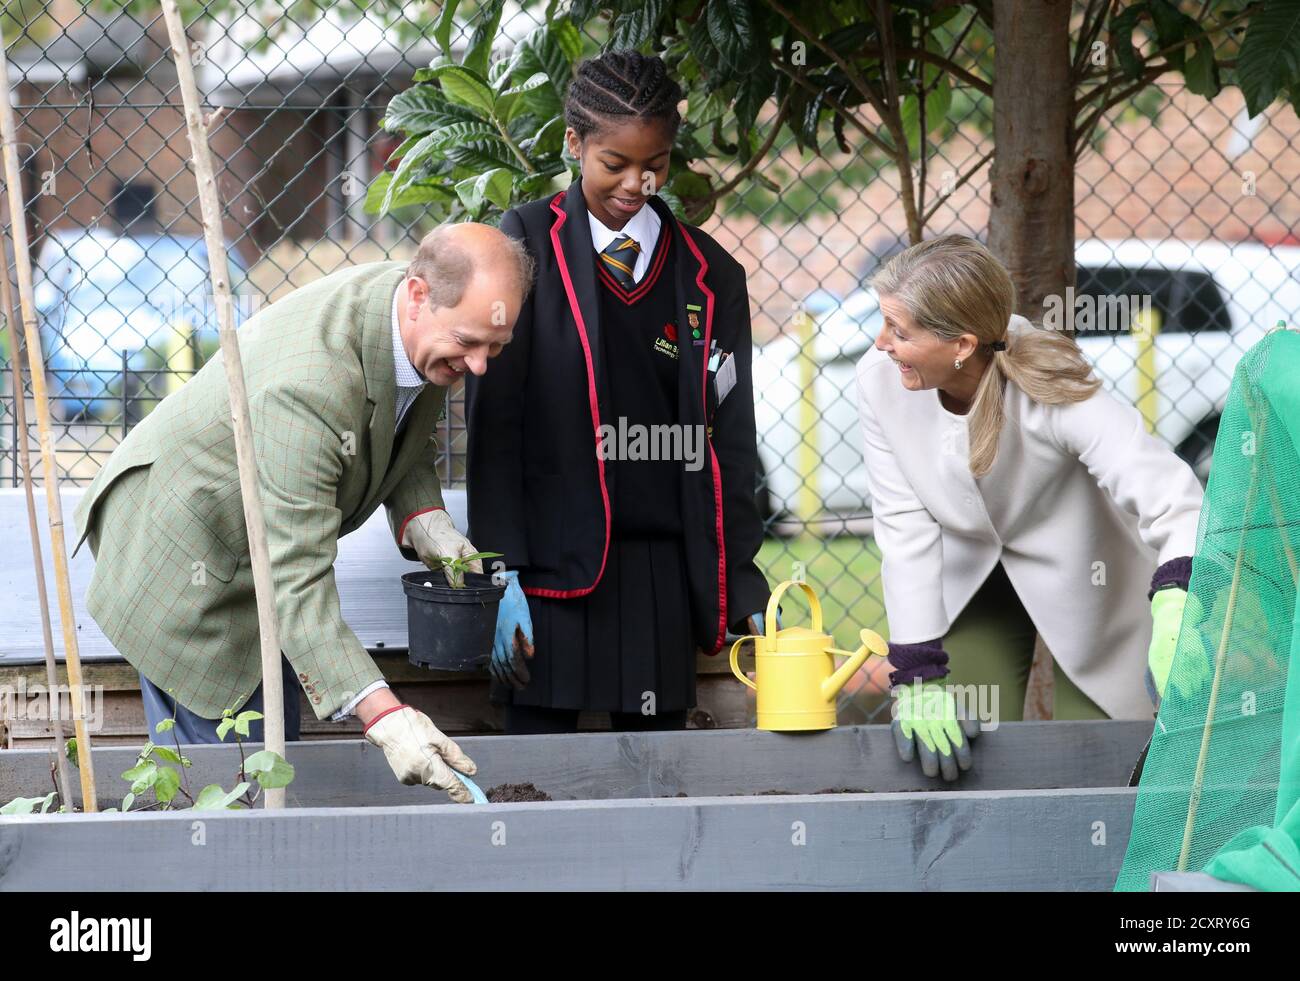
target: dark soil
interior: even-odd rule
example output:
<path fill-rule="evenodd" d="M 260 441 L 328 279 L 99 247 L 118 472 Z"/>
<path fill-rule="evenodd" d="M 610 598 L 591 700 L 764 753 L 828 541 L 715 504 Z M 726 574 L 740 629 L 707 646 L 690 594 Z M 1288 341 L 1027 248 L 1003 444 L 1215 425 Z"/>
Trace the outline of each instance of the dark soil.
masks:
<path fill-rule="evenodd" d="M 489 788 L 485 793 L 490 803 L 501 803 L 547 801 L 554 800 L 551 796 L 535 787 L 533 783 L 522 783 L 520 784 L 505 784 Z"/>

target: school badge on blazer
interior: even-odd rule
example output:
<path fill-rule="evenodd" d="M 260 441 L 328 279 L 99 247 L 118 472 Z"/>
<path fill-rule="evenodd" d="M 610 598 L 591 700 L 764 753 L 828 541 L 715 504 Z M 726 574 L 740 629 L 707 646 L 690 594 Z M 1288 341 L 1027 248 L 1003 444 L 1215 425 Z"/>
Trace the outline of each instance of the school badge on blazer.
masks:
<path fill-rule="evenodd" d="M 655 351 L 675 359 L 679 358 L 679 351 L 677 343 L 678 335 L 676 324 L 669 322 L 663 326 L 663 336 L 655 339 L 653 347 Z"/>

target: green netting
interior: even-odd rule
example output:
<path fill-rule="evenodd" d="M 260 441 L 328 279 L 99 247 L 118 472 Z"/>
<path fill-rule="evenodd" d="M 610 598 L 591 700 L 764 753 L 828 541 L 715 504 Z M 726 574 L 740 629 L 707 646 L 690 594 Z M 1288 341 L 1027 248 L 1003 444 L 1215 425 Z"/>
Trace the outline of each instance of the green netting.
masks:
<path fill-rule="evenodd" d="M 1292 669 L 1300 640 L 1297 617 L 1297 570 L 1300 559 L 1300 333 L 1278 329 L 1255 346 L 1239 364 L 1221 422 L 1199 526 L 1189 597 L 1171 672 L 1140 783 L 1131 837 L 1116 890 L 1146 890 L 1153 871 L 1204 871 L 1219 878 L 1270 890 L 1300 890 L 1300 668 Z"/>

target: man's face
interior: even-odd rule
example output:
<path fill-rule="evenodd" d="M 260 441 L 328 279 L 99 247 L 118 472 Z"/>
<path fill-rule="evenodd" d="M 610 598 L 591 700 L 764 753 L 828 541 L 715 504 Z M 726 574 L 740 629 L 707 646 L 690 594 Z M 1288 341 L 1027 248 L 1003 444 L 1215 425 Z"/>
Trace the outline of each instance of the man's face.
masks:
<path fill-rule="evenodd" d="M 496 356 L 509 341 L 521 307 L 521 297 L 514 286 L 502 288 L 500 278 L 477 270 L 471 278 L 458 305 L 430 310 L 428 287 L 419 277 L 410 277 L 403 283 L 405 320 L 401 330 L 402 342 L 409 359 L 418 372 L 431 383 L 444 387 L 452 385 L 468 372 L 481 376 L 486 371 L 488 359 Z"/>

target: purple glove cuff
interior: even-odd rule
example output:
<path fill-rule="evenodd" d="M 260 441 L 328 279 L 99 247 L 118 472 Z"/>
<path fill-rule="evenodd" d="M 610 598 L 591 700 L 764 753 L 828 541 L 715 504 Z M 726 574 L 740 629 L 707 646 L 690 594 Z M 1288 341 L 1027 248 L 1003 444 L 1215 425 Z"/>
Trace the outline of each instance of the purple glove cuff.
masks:
<path fill-rule="evenodd" d="M 948 654 L 944 651 L 941 638 L 929 642 L 909 644 L 889 644 L 889 660 L 892 666 L 898 669 L 890 673 L 889 679 L 892 686 L 911 683 L 916 680 L 927 681 L 945 677 L 948 673 Z"/>
<path fill-rule="evenodd" d="M 1186 591 L 1189 587 L 1193 560 L 1191 556 L 1181 556 L 1170 560 L 1159 566 L 1152 578 L 1147 600 L 1152 599 L 1156 591 L 1169 586 L 1176 586 Z"/>

